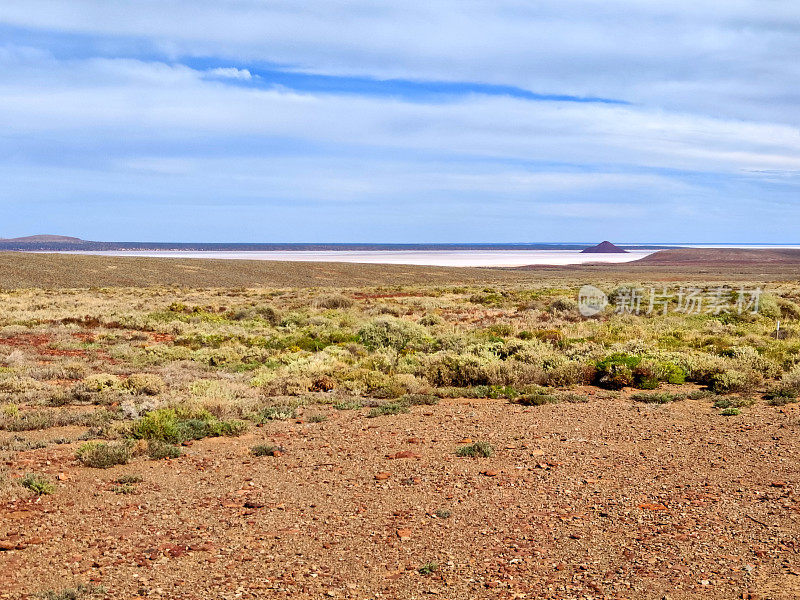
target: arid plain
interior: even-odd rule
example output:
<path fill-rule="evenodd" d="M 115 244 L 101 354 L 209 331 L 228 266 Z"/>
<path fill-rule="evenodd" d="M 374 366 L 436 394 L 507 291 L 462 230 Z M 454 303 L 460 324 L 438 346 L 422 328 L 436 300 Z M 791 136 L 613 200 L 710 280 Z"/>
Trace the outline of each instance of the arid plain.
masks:
<path fill-rule="evenodd" d="M 800 596 L 800 466 L 798 462 L 800 415 L 800 262 L 792 252 L 772 254 L 667 251 L 627 265 L 516 269 L 487 269 L 120 258 L 0 253 L 0 598 L 554 598 L 795 598 Z M 577 290 L 588 283 L 608 293 L 612 304 L 589 319 L 579 313 Z M 695 290 L 706 304 L 681 306 L 687 290 Z M 647 311 L 647 293 L 661 289 L 659 308 Z M 736 305 L 758 289 L 759 306 Z M 633 311 L 631 290 L 642 291 L 642 305 Z"/>

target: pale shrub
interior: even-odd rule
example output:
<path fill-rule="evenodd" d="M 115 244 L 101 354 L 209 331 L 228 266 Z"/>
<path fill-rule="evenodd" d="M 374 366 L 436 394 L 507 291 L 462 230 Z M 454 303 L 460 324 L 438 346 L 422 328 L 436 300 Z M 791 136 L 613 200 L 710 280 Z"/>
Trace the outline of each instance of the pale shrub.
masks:
<path fill-rule="evenodd" d="M 417 347 L 425 345 L 429 340 L 426 330 L 421 326 L 415 323 L 392 317 L 380 317 L 367 324 L 359 330 L 359 336 L 363 344 L 370 348 L 393 348 L 397 350 L 402 350 L 412 347 Z"/>

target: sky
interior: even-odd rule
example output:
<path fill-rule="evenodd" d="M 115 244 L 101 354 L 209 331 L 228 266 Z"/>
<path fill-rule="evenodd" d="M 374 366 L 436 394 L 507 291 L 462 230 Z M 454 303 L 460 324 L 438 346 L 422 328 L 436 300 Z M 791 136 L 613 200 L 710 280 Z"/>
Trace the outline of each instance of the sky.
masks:
<path fill-rule="evenodd" d="M 406 0 L 392 3 L 373 0 L 1 0 L 0 21 L 0 237 L 50 233 L 113 241 L 267 242 L 551 242 L 800 243 L 800 3 L 793 0 L 603 0 Z"/>

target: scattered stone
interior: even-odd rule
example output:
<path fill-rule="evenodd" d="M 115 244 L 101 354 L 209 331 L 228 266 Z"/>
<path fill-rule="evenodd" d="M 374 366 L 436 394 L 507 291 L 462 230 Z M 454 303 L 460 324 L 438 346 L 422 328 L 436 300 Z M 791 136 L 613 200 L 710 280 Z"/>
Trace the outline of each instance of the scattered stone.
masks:
<path fill-rule="evenodd" d="M 391 459 L 418 459 L 422 456 L 418 453 L 410 451 L 401 451 L 394 454 L 388 455 L 387 454 L 386 458 Z"/>

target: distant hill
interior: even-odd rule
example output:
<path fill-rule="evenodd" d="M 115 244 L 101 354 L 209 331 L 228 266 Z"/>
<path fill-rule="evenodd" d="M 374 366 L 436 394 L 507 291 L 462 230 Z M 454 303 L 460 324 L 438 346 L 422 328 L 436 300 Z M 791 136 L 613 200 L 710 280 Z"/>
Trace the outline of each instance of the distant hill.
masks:
<path fill-rule="evenodd" d="M 627 253 L 627 251 L 619 247 L 608 241 L 603 241 L 595 246 L 583 249 L 581 252 L 584 253 Z"/>
<path fill-rule="evenodd" d="M 753 249 L 731 248 L 680 248 L 659 251 L 629 264 L 655 267 L 662 266 L 724 266 L 747 265 L 800 265 L 800 249 Z"/>
<path fill-rule="evenodd" d="M 79 238 L 66 236 L 45 234 L 41 234 L 39 235 L 35 235 L 11 238 L 0 238 L 0 242 L 4 243 L 19 244 L 59 243 L 76 244 L 90 243 Z"/>

